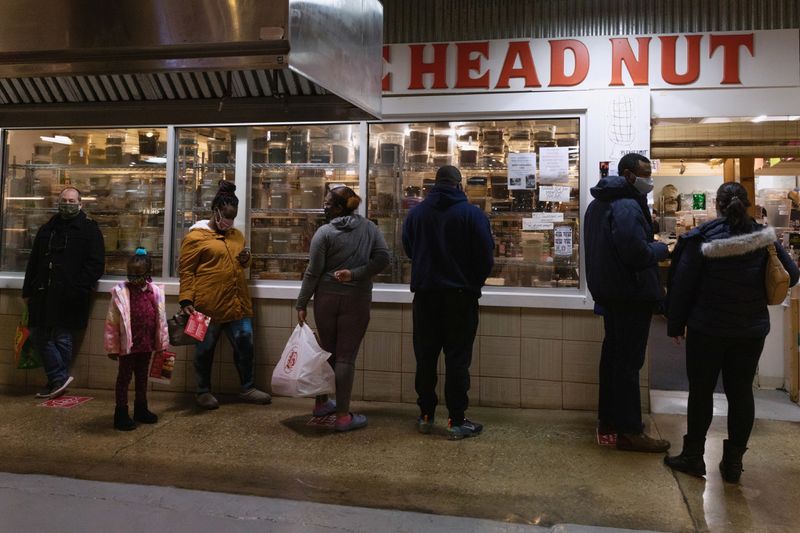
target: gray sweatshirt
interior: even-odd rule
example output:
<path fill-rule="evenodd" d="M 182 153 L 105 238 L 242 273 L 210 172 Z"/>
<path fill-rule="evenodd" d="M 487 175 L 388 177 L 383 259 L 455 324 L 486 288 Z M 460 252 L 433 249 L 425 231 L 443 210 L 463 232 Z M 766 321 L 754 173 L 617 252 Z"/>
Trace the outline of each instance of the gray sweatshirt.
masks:
<path fill-rule="evenodd" d="M 390 257 L 388 248 L 382 235 L 374 223 L 357 214 L 352 214 L 347 216 L 337 217 L 317 230 L 311 241 L 309 263 L 304 275 L 300 292 L 296 302 L 296 309 L 305 309 L 313 294 L 317 291 L 341 295 L 370 295 L 372 288 L 372 278 L 383 270 L 389 263 Z M 337 282 L 334 277 L 334 271 L 349 269 L 352 273 L 352 282 Z"/>

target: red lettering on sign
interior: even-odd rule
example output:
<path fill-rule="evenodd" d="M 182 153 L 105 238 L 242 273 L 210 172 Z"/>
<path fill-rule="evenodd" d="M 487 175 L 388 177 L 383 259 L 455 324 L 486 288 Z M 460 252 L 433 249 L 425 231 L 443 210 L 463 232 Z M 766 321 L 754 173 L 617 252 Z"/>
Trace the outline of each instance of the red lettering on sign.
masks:
<path fill-rule="evenodd" d="M 455 88 L 489 88 L 489 73 L 488 71 L 476 78 L 471 76 L 472 72 L 480 74 L 481 68 L 481 57 L 488 59 L 489 55 L 489 42 L 470 42 L 468 43 L 457 43 L 457 76 Z M 477 52 L 477 56 L 472 55 Z"/>
<path fill-rule="evenodd" d="M 662 53 L 661 56 L 661 71 L 662 79 L 667 83 L 674 85 L 687 85 L 693 83 L 699 78 L 700 72 L 700 44 L 702 39 L 702 35 L 690 35 L 686 36 L 687 44 L 687 66 L 685 74 L 678 74 L 676 67 L 676 52 L 678 36 L 664 36 L 660 37 Z"/>
<path fill-rule="evenodd" d="M 755 56 L 754 47 L 754 33 L 749 34 L 729 35 L 711 35 L 710 40 L 710 50 L 709 57 L 712 58 L 718 46 L 723 48 L 724 60 L 722 84 L 741 84 L 740 75 L 739 48 L 745 46 L 752 56 Z"/>
<path fill-rule="evenodd" d="M 585 44 L 577 40 L 568 39 L 566 40 L 553 40 L 549 41 L 551 50 L 551 67 L 550 86 L 574 86 L 579 84 L 584 81 L 589 71 L 590 63 L 589 51 Z M 565 54 L 568 49 L 573 53 L 575 61 L 575 67 L 573 73 L 568 76 L 565 72 Z"/>
<path fill-rule="evenodd" d="M 423 44 L 415 44 L 409 45 L 411 52 L 411 76 L 409 89 L 425 89 L 423 82 L 423 75 L 427 73 L 433 73 L 433 83 L 430 89 L 447 89 L 446 71 L 447 63 L 447 53 L 448 43 L 432 44 L 434 52 L 434 60 L 430 63 L 426 63 L 423 58 L 424 51 L 427 45 Z"/>
<path fill-rule="evenodd" d="M 387 73 L 382 79 L 382 91 L 391 91 L 391 73 Z M 386 64 L 390 63 L 390 46 L 384 44 L 383 49 L 383 59 Z"/>
<path fill-rule="evenodd" d="M 541 87 L 534 64 L 531 50 L 529 45 L 529 41 L 517 41 L 515 42 L 510 42 L 499 78 L 495 88 L 510 88 L 509 81 L 512 78 L 525 78 L 525 87 Z M 520 60 L 520 67 L 515 69 L 516 60 Z"/>
<path fill-rule="evenodd" d="M 629 41 L 627 38 L 611 38 L 612 48 L 612 77 L 610 86 L 623 86 L 622 73 L 622 63 L 625 63 L 634 85 L 648 85 L 649 59 L 649 47 L 650 37 L 637 37 L 639 52 L 637 58 L 634 54 Z"/>

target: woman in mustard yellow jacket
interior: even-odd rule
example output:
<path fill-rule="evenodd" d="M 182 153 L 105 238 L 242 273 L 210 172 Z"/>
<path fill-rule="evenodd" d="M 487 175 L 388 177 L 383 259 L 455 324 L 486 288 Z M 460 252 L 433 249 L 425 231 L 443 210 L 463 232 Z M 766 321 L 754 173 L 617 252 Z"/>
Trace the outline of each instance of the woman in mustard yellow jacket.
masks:
<path fill-rule="evenodd" d="M 220 334 L 224 331 L 233 348 L 235 365 L 239 374 L 241 386 L 239 398 L 250 403 L 267 404 L 271 402 L 270 395 L 254 387 L 253 364 L 254 359 L 252 317 L 252 304 L 243 270 L 249 266 L 251 258 L 250 252 L 245 246 L 244 234 L 232 226 L 238 211 L 238 199 L 234 193 L 236 188 L 234 184 L 223 180 L 211 205 L 212 213 L 210 220 L 202 220 L 194 224 L 182 242 L 179 263 L 180 291 L 179 300 L 183 313 L 190 314 L 198 311 L 212 318 L 203 342 L 196 345 L 194 362 L 197 384 L 197 404 L 202 408 L 210 410 L 219 408 L 218 400 L 211 394 L 211 372 L 214 351 Z"/>

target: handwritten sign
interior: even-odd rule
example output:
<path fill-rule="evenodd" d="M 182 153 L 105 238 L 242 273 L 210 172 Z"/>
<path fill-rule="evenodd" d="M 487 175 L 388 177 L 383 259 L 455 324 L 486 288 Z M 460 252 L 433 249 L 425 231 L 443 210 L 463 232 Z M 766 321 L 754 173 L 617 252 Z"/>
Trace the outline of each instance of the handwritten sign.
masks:
<path fill-rule="evenodd" d="M 539 196 L 538 200 L 542 202 L 567 202 L 570 198 L 570 186 L 540 186 L 539 191 Z"/>
<path fill-rule="evenodd" d="M 552 230 L 554 226 L 552 222 L 540 222 L 533 218 L 523 218 L 522 220 L 523 228 L 522 226 L 523 231 L 541 231 Z"/>
<path fill-rule="evenodd" d="M 536 212 L 531 214 L 531 218 L 536 222 L 552 222 L 564 222 L 564 213 L 559 212 L 557 213 L 544 213 Z"/>
<path fill-rule="evenodd" d="M 566 147 L 541 147 L 539 155 L 540 176 L 540 183 L 556 183 L 568 181 L 569 173 L 569 149 Z"/>

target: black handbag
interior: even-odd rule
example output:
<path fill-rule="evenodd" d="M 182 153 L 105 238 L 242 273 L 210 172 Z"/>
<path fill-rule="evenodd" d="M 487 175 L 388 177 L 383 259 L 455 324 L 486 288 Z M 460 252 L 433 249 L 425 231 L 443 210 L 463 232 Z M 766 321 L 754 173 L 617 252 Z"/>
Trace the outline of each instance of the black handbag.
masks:
<path fill-rule="evenodd" d="M 175 315 L 167 320 L 170 345 L 175 346 L 191 345 L 198 344 L 198 340 L 184 332 L 189 316 L 180 311 L 178 311 Z"/>

